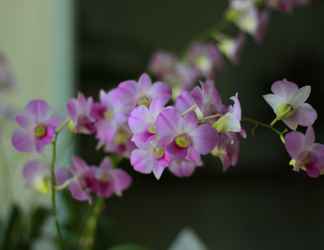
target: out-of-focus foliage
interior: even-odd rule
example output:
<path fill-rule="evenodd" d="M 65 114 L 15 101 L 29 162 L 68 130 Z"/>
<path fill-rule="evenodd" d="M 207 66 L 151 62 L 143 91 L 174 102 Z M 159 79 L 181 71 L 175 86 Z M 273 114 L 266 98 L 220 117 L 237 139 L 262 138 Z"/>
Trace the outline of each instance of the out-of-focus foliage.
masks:
<path fill-rule="evenodd" d="M 110 249 L 111 250 L 149 250 L 147 249 L 142 247 L 134 244 L 124 244 L 122 245 L 116 246 Z"/>
<path fill-rule="evenodd" d="M 22 211 L 18 206 L 13 206 L 10 213 L 6 219 L 6 220 L 0 222 L 0 250 L 33 250 L 33 244 L 43 236 L 43 229 L 45 224 L 48 217 L 49 211 L 42 208 L 38 208 L 34 210 L 27 216 Z"/>

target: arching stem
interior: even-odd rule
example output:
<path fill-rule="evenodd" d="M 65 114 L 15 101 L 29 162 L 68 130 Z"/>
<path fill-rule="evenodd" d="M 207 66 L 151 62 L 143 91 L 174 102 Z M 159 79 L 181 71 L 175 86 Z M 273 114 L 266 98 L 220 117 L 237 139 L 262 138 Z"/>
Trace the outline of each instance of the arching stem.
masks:
<path fill-rule="evenodd" d="M 252 118 L 248 117 L 244 117 L 242 120 L 243 122 L 247 122 L 251 124 L 255 125 L 255 129 L 260 126 L 261 127 L 263 127 L 269 129 L 275 133 L 279 136 L 281 141 L 285 144 L 284 135 L 287 131 L 287 129 L 283 130 L 285 131 L 280 131 L 272 126 L 273 125 L 266 124 L 268 123 L 261 122 Z"/>

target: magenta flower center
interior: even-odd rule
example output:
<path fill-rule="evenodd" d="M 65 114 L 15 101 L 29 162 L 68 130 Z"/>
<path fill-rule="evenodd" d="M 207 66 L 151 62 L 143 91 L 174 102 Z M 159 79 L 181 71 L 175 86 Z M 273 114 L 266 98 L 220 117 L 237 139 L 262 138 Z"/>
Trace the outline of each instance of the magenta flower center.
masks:
<path fill-rule="evenodd" d="M 34 134 L 36 138 L 41 139 L 45 137 L 46 137 L 47 133 L 47 126 L 43 124 L 39 124 L 35 127 L 34 132 Z"/>
<path fill-rule="evenodd" d="M 175 142 L 178 147 L 184 149 L 188 148 L 191 144 L 191 140 L 189 136 L 185 134 L 180 134 L 182 135 L 178 135 L 175 139 Z"/>

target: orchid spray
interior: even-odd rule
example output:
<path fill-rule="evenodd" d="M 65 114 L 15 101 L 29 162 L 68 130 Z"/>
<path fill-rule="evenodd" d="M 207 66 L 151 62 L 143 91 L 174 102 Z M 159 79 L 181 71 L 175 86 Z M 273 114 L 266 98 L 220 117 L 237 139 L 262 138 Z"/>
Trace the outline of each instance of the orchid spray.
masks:
<path fill-rule="evenodd" d="M 110 91 L 101 90 L 98 100 L 92 97 L 86 97 L 80 93 L 77 98 L 70 99 L 67 104 L 67 115 L 63 119 L 55 115 L 45 100 L 32 100 L 26 106 L 23 112 L 15 117 L 18 127 L 12 137 L 12 144 L 17 151 L 35 154 L 35 158 L 24 165 L 23 174 L 28 186 L 45 193 L 51 191 L 54 215 L 62 249 L 64 244 L 56 207 L 56 192 L 67 189 L 75 200 L 90 203 L 99 200 L 89 221 L 90 232 L 86 238 L 80 241 L 83 249 L 93 249 L 93 230 L 103 205 L 103 200 L 115 195 L 120 196 L 131 186 L 132 177 L 107 156 L 98 166 L 88 163 L 79 157 L 74 156 L 69 167 L 58 166 L 56 150 L 58 138 L 62 130 L 66 128 L 73 133 L 96 137 L 99 148 L 111 156 L 129 159 L 134 171 L 144 174 L 153 174 L 158 181 L 167 170 L 177 177 L 188 177 L 203 165 L 201 156 L 210 154 L 221 159 L 224 171 L 237 165 L 239 158 L 240 142 L 248 136 L 242 123 L 251 123 L 256 127 L 264 127 L 274 132 L 285 146 L 291 159 L 290 164 L 294 171 L 305 171 L 308 176 L 317 177 L 324 172 L 324 145 L 315 142 L 314 131 L 312 127 L 317 118 L 316 110 L 306 102 L 311 92 L 311 86 L 300 86 L 285 79 L 273 82 L 271 89 L 272 93 L 263 96 L 274 112 L 273 121 L 269 124 L 242 115 L 239 92 L 234 94 L 227 102 L 223 100 L 214 82 L 225 65 L 226 59 L 233 63 L 239 63 L 240 53 L 243 48 L 246 34 L 252 35 L 259 44 L 265 35 L 271 12 L 275 10 L 290 12 L 299 6 L 306 4 L 311 1 L 276 0 L 231 0 L 221 23 L 236 26 L 237 34 L 227 34 L 224 25 L 208 32 L 205 40 L 194 42 L 182 57 L 164 51 L 155 53 L 149 64 L 149 71 L 160 80 L 156 82 L 145 72 L 138 79 L 123 81 Z M 47 146 L 52 148 L 52 158 L 50 164 L 43 162 L 38 156 Z M 275 127 L 280 122 L 287 126 L 283 131 Z M 306 134 L 296 130 L 301 127 L 306 127 Z"/>

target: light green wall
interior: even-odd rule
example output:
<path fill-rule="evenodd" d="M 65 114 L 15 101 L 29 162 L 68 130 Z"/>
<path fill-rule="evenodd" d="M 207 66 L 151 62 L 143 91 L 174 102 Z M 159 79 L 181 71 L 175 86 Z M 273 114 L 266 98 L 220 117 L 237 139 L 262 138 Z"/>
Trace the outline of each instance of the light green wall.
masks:
<path fill-rule="evenodd" d="M 72 0 L 1 0 L 0 5 L 0 51 L 4 52 L 11 61 L 18 82 L 16 91 L 1 97 L 1 99 L 14 104 L 21 109 L 31 98 L 44 98 L 54 107 L 59 111 L 63 111 L 67 98 L 71 93 L 73 76 L 72 57 L 73 46 L 72 17 Z M 3 158 L 0 165 L 0 204 L 0 215 L 5 213 L 8 202 L 14 200 L 21 201 L 25 204 L 35 203 L 35 193 L 27 192 L 22 182 L 21 173 L 21 165 L 24 160 L 11 150 L 1 150 L 6 154 L 9 161 L 9 172 L 5 171 Z M 3 144 L 10 144 L 7 139 Z M 68 154 L 65 149 L 64 158 Z M 42 199 L 47 203 L 47 199 Z"/>

